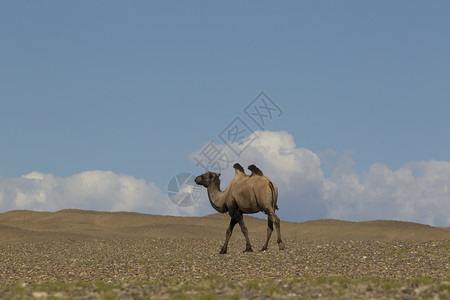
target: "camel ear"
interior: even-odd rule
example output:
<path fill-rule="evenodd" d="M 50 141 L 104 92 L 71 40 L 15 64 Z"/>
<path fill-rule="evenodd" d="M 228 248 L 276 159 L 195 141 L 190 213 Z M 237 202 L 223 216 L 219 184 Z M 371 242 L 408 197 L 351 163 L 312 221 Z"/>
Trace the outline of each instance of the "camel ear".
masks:
<path fill-rule="evenodd" d="M 220 177 L 221 175 L 221 173 L 217 173 L 217 177 Z"/>

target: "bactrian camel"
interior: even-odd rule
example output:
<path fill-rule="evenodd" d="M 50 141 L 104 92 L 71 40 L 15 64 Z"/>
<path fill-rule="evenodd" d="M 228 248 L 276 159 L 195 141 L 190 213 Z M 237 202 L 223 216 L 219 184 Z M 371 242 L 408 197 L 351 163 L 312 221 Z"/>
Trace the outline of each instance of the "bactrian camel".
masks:
<path fill-rule="evenodd" d="M 225 242 L 219 253 L 224 255 L 227 251 L 228 245 L 234 227 L 238 222 L 246 241 L 246 248 L 244 252 L 253 252 L 248 235 L 248 230 L 244 222 L 243 214 L 251 214 L 263 211 L 268 217 L 267 239 L 260 251 L 267 250 L 268 244 L 275 224 L 278 236 L 277 242 L 281 251 L 285 246 L 281 239 L 280 226 L 280 220 L 276 214 L 278 190 L 275 184 L 267 177 L 254 165 L 247 167 L 251 172 L 250 176 L 246 174 L 242 166 L 237 163 L 234 166 L 235 174 L 228 187 L 222 192 L 220 188 L 220 173 L 208 172 L 196 177 L 194 182 L 207 188 L 209 200 L 213 208 L 219 212 L 224 213 L 228 212 L 231 218 L 229 226 L 226 232 L 226 237 Z"/>

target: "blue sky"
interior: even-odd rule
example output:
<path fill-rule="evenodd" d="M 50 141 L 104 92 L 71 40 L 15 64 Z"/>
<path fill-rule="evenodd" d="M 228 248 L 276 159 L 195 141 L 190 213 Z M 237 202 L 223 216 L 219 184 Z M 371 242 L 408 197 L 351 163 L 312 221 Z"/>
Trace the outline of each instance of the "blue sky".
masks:
<path fill-rule="evenodd" d="M 0 138 L 0 176 L 6 181 L 34 172 L 65 178 L 88 171 L 98 170 L 145 180 L 164 192 L 170 179 L 179 172 L 202 173 L 201 169 L 189 157 L 210 141 L 220 144 L 219 134 L 263 90 L 284 112 L 279 118 L 274 118 L 264 129 L 273 132 L 285 132 L 295 140 L 296 149 L 308 149 L 322 159 L 320 166 L 325 178 L 330 178 L 341 162 L 350 159 L 352 168 L 362 182 L 374 164 L 380 163 L 395 171 L 412 162 L 450 161 L 449 116 L 450 74 L 449 1 L 344 1 L 289 1 L 275 4 L 269 1 L 226 2 L 194 1 L 184 3 L 140 1 L 126 4 L 118 1 L 75 2 L 43 1 L 9 1 L 0 3 Z M 301 220 L 331 215 L 313 214 L 299 218 L 287 214 L 286 219 Z M 0 210 L 19 207 L 5 205 Z M 438 224 L 450 226 L 448 219 Z"/>

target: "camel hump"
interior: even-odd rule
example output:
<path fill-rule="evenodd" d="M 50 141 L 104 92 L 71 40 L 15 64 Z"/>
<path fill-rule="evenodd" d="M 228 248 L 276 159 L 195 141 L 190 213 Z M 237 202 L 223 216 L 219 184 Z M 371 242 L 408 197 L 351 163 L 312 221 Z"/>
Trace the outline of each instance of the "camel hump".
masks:
<path fill-rule="evenodd" d="M 239 171 L 245 174 L 244 168 L 238 163 L 235 163 L 233 166 L 233 167 L 236 171 L 236 173 Z"/>
<path fill-rule="evenodd" d="M 253 164 L 249 166 L 248 165 L 248 169 L 252 172 L 251 176 L 264 176 L 263 172 L 257 167 Z"/>

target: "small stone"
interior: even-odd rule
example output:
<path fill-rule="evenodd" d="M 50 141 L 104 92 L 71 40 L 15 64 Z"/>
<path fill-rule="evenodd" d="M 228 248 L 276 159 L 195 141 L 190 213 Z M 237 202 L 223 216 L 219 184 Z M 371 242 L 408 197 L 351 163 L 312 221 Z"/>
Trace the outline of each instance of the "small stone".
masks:
<path fill-rule="evenodd" d="M 54 298 L 67 298 L 67 295 L 65 293 L 61 292 L 57 292 L 52 295 Z"/>
<path fill-rule="evenodd" d="M 46 292 L 33 292 L 32 295 L 34 298 L 39 299 L 46 298 L 48 297 L 48 293 Z"/>
<path fill-rule="evenodd" d="M 415 294 L 419 295 L 428 290 L 430 288 L 427 286 L 421 286 L 423 287 L 419 287 L 415 289 L 414 290 Z"/>
<path fill-rule="evenodd" d="M 414 290 L 410 287 L 405 287 L 407 288 L 402 288 L 402 293 L 407 294 L 412 294 L 412 293 Z"/>

